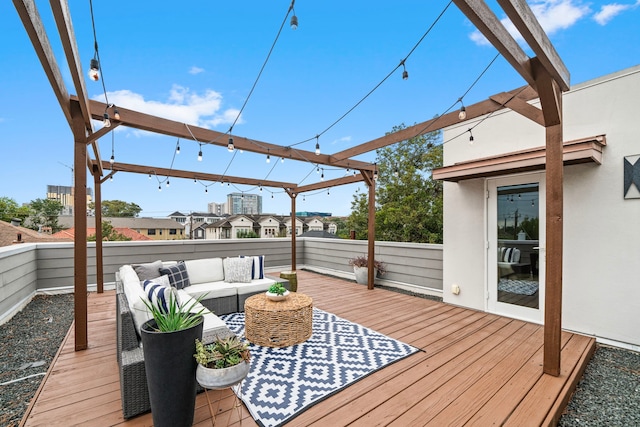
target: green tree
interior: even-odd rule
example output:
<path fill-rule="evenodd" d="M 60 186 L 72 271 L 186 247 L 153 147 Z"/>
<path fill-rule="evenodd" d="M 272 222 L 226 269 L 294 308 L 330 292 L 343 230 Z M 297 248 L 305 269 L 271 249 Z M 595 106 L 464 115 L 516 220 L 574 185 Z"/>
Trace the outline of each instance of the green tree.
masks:
<path fill-rule="evenodd" d="M 140 206 L 134 203 L 131 203 L 119 200 L 104 200 L 101 205 L 102 215 L 105 217 L 137 217 L 142 210 Z M 89 206 L 90 209 L 95 210 L 95 203 L 91 202 Z"/>
<path fill-rule="evenodd" d="M 7 222 L 11 222 L 15 218 L 20 219 L 24 224 L 26 219 L 30 215 L 30 210 L 28 206 L 19 206 L 17 202 L 13 199 L 8 197 L 0 197 L 0 220 Z"/>
<path fill-rule="evenodd" d="M 346 220 L 340 217 L 333 217 L 330 221 L 336 225 L 336 236 L 343 238 L 349 238 L 350 236 L 350 231 L 348 226 L 347 225 Z"/>
<path fill-rule="evenodd" d="M 40 198 L 30 201 L 30 214 L 27 220 L 27 227 L 37 230 L 41 227 L 50 227 L 54 234 L 62 229 L 58 222 L 58 218 L 63 210 L 63 206 L 59 201 L 50 199 L 38 199 Z"/>
<path fill-rule="evenodd" d="M 255 231 L 251 230 L 239 230 L 237 233 L 237 238 L 258 238 L 259 236 Z"/>
<path fill-rule="evenodd" d="M 130 241 L 133 239 L 118 232 L 112 225 L 110 221 L 102 221 L 101 226 L 103 241 Z M 87 237 L 87 241 L 96 241 L 96 233 Z"/>
<path fill-rule="evenodd" d="M 376 240 L 390 241 L 434 243 L 442 243 L 443 226 L 442 183 L 432 179 L 431 171 L 442 165 L 442 154 L 441 135 L 439 131 L 411 138 L 388 147 L 376 150 L 377 157 L 378 177 L 376 184 Z M 356 193 L 352 202 L 352 212 L 348 220 L 349 227 L 356 231 L 356 239 L 367 239 L 368 209 L 368 194 Z M 392 133 L 404 129 L 405 125 L 395 126 Z"/>

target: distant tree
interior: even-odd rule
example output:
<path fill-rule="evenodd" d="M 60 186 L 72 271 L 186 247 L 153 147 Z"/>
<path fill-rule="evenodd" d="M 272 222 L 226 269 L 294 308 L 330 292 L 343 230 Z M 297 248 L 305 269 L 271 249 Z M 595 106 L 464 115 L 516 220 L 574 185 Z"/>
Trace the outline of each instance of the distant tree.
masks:
<path fill-rule="evenodd" d="M 28 206 L 19 206 L 17 202 L 13 199 L 8 197 L 0 197 L 0 220 L 7 222 L 11 222 L 15 218 L 20 219 L 22 223 L 25 223 L 26 218 L 30 215 L 30 210 Z"/>
<path fill-rule="evenodd" d="M 140 206 L 134 203 L 131 203 L 119 200 L 106 200 L 101 203 L 102 216 L 107 217 L 137 217 L 142 210 Z M 91 202 L 89 206 L 90 210 L 95 210 L 95 203 Z"/>
<path fill-rule="evenodd" d="M 443 243 L 442 202 L 442 183 L 432 179 L 431 171 L 442 165 L 442 156 L 441 133 L 438 131 L 411 138 L 388 147 L 376 150 L 377 157 L 378 179 L 376 183 L 376 239 L 388 241 L 434 243 Z M 356 239 L 366 239 L 368 224 L 368 194 L 357 192 L 352 203 L 352 212 L 347 222 L 348 226 L 356 232 Z M 396 132 L 405 128 L 405 125 L 395 126 L 392 132 Z"/>
<path fill-rule="evenodd" d="M 336 225 L 336 236 L 343 238 L 349 238 L 350 236 L 350 232 L 345 219 L 339 217 L 335 217 L 330 220 L 332 222 Z"/>
<path fill-rule="evenodd" d="M 101 221 L 101 229 L 102 233 L 103 241 L 130 241 L 133 239 L 118 232 L 112 225 L 110 221 Z M 87 237 L 87 241 L 96 241 L 96 233 Z"/>
<path fill-rule="evenodd" d="M 44 199 L 38 199 L 32 200 L 29 205 L 30 209 L 30 214 L 27 220 L 27 227 L 37 230 L 41 227 L 50 227 L 54 234 L 62 229 L 58 222 L 58 218 L 63 210 L 63 206 L 58 200 Z"/>

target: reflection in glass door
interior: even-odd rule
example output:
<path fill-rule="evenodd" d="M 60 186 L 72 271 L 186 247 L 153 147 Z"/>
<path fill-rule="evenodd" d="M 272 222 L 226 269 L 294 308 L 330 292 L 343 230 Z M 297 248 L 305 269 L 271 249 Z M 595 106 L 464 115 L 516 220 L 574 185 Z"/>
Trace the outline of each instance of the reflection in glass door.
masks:
<path fill-rule="evenodd" d="M 538 174 L 492 180 L 489 184 L 490 195 L 489 200 L 488 233 L 490 253 L 488 257 L 489 267 L 489 311 L 534 321 L 542 321 L 541 307 L 544 288 L 541 279 L 541 243 L 544 238 L 544 215 L 544 209 L 544 199 L 541 195 L 541 177 Z"/>

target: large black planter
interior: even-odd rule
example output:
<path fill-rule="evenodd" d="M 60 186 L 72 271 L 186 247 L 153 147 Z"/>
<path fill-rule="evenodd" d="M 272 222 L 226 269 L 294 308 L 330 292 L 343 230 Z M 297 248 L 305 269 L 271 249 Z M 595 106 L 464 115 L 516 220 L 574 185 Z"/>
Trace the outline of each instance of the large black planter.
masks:
<path fill-rule="evenodd" d="M 200 322 L 192 328 L 173 332 L 157 332 L 152 329 L 155 325 L 155 320 L 149 320 L 142 325 L 141 330 L 145 367 L 154 427 L 174 427 L 191 426 L 193 422 L 196 393 L 196 380 L 195 375 L 197 363 L 193 355 L 195 351 L 195 339 L 202 339 L 203 321 L 202 316 Z"/>

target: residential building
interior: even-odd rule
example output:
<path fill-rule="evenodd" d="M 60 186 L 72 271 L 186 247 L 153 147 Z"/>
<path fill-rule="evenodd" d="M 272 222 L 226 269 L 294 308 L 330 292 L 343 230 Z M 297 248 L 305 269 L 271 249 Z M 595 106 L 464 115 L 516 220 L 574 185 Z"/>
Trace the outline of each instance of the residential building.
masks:
<path fill-rule="evenodd" d="M 40 232 L 20 226 L 20 221 L 14 221 L 11 223 L 0 221 L 0 247 L 2 247 L 26 243 L 49 242 L 68 242 L 72 240 L 67 237 L 61 237 Z"/>
<path fill-rule="evenodd" d="M 262 213 L 262 196 L 256 194 L 234 193 L 227 194 L 226 213 L 230 215 L 245 214 L 253 215 Z"/>
<path fill-rule="evenodd" d="M 220 203 L 212 202 L 208 204 L 208 212 L 215 215 L 222 217 L 225 213 L 226 207 L 226 203 Z"/>
<path fill-rule="evenodd" d="M 640 65 L 574 86 L 562 96 L 563 112 L 564 164 L 563 173 L 562 328 L 596 337 L 600 341 L 640 349 L 640 289 L 636 265 L 640 257 L 640 178 L 640 145 L 637 140 L 640 128 L 635 106 L 640 96 Z M 444 129 L 444 167 L 433 171 L 434 178 L 444 180 L 443 300 L 447 303 L 542 323 L 545 309 L 546 219 L 545 128 L 509 109 Z M 467 131 L 473 127 L 473 145 L 469 144 Z"/>
<path fill-rule="evenodd" d="M 177 211 L 169 215 L 169 218 L 183 225 L 184 229 L 185 238 L 198 239 L 204 239 L 204 229 L 202 226 L 213 223 L 221 219 L 225 215 L 219 215 L 211 213 L 192 212 L 188 214 L 184 214 L 178 211 Z M 195 229 L 201 229 L 196 234 Z"/>
<path fill-rule="evenodd" d="M 154 240 L 181 240 L 186 238 L 183 225 L 172 219 L 162 218 L 118 217 L 103 217 L 102 220 L 110 222 L 113 227 L 117 229 L 122 228 L 129 228 L 137 232 Z M 74 225 L 73 217 L 65 216 L 59 217 L 59 224 L 63 227 L 71 229 Z M 95 217 L 87 217 L 87 229 L 95 229 Z"/>

